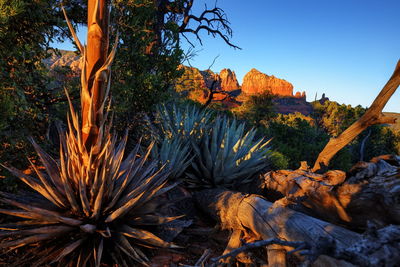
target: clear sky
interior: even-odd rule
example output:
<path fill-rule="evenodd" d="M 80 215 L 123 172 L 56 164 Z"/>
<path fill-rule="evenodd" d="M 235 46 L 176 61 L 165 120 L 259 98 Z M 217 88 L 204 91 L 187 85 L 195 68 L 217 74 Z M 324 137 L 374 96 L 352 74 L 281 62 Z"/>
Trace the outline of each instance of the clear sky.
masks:
<path fill-rule="evenodd" d="M 192 66 L 205 70 L 211 64 L 214 58 L 219 55 L 211 70 L 218 72 L 225 67 L 235 71 L 240 84 L 245 74 L 253 67 L 267 74 L 285 79 L 294 85 L 294 91 L 306 91 L 308 101 L 314 100 L 316 93 L 318 100 L 323 92 L 333 101 L 354 105 L 369 106 L 391 75 L 397 62 L 400 58 L 400 0 L 236 0 L 218 0 L 218 6 L 225 10 L 233 30 L 232 41 L 243 50 L 236 50 L 228 47 L 222 40 L 203 35 L 203 47 L 195 41 L 197 56 L 190 61 Z M 400 112 L 400 90 L 391 98 L 384 111 Z M 206 2 L 210 8 L 214 5 L 215 0 L 196 0 L 193 14 L 200 14 Z M 188 47 L 187 43 L 182 46 Z"/>

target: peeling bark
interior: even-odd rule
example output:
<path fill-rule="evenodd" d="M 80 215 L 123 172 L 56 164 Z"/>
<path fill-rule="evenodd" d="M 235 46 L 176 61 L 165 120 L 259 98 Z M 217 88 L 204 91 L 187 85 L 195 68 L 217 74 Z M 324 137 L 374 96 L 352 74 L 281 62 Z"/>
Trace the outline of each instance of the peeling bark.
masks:
<path fill-rule="evenodd" d="M 277 238 L 288 241 L 304 241 L 311 244 L 317 243 L 319 239 L 329 237 L 336 241 L 339 247 L 344 249 L 355 243 L 360 237 L 360 235 L 346 229 L 323 221 L 293 210 L 286 207 L 284 203 L 272 203 L 257 195 L 247 195 L 230 191 L 226 191 L 219 189 L 211 189 L 196 193 L 195 196 L 196 201 L 201 209 L 221 223 L 222 228 L 249 231 L 258 238 L 263 239 Z M 293 249 L 290 247 L 281 247 L 288 251 Z"/>
<path fill-rule="evenodd" d="M 382 227 L 392 223 L 400 224 L 400 180 L 398 177 L 400 162 L 399 157 L 387 155 L 375 158 L 369 162 L 360 162 L 353 167 L 348 174 L 341 171 L 330 171 L 323 174 L 317 174 L 304 170 L 288 171 L 284 170 L 268 172 L 263 176 L 264 182 L 263 186 L 267 197 L 274 193 L 279 193 L 280 197 L 285 197 L 290 199 L 294 199 L 296 203 L 301 205 L 299 208 L 309 214 L 331 222 L 344 224 L 351 228 L 358 229 L 365 229 L 369 220 Z"/>

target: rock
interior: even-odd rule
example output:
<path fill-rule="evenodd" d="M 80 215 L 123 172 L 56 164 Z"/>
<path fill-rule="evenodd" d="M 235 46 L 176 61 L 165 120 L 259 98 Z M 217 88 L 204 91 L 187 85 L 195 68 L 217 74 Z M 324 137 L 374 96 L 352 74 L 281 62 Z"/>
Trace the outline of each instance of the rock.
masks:
<path fill-rule="evenodd" d="M 221 89 L 224 91 L 232 91 L 236 90 L 240 88 L 240 86 L 238 82 L 234 71 L 232 71 L 229 69 L 222 69 L 219 74 L 219 77 L 221 81 Z"/>
<path fill-rule="evenodd" d="M 304 99 L 305 100 L 306 99 L 306 95 L 305 91 L 301 92 L 298 91 L 294 96 L 296 98 L 300 99 Z"/>
<path fill-rule="evenodd" d="M 56 70 L 57 68 L 68 67 L 72 70 L 73 73 L 78 75 L 79 74 L 81 69 L 80 66 L 80 56 L 75 54 L 76 53 L 72 51 L 60 50 L 59 51 L 61 55 L 58 55 L 54 53 L 52 53 L 51 57 L 47 58 L 43 62 L 48 68 L 52 70 Z"/>
<path fill-rule="evenodd" d="M 181 77 L 176 80 L 175 85 L 175 90 L 178 92 L 187 91 L 200 90 L 207 89 L 206 84 L 205 78 L 206 74 L 205 72 L 201 72 L 199 69 L 182 65 L 181 66 L 180 64 L 179 69 L 183 69 L 183 73 Z"/>
<path fill-rule="evenodd" d="M 285 80 L 277 78 L 274 76 L 269 76 L 253 68 L 245 75 L 243 80 L 242 87 L 242 92 L 249 95 L 260 94 L 267 91 L 275 95 L 286 96 L 293 96 L 293 85 Z"/>
<path fill-rule="evenodd" d="M 49 76 L 53 78 L 47 85 L 47 89 L 51 91 L 55 90 L 59 90 L 63 91 L 66 83 L 69 83 L 74 80 L 79 81 L 79 78 L 81 70 L 80 64 L 81 60 L 79 55 L 72 51 L 61 50 L 57 51 L 60 52 L 56 54 L 55 51 L 49 50 L 50 57 L 43 60 L 42 62 L 49 70 Z"/>
<path fill-rule="evenodd" d="M 320 98 L 319 102 L 322 106 L 326 101 L 329 101 L 329 98 L 325 96 L 325 93 L 323 93 L 321 99 Z"/>

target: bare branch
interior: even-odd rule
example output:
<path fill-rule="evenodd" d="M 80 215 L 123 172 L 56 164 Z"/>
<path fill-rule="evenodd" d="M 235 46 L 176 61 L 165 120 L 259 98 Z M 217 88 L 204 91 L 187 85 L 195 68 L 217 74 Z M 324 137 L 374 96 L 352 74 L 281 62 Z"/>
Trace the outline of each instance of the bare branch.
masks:
<path fill-rule="evenodd" d="M 314 172 L 321 171 L 327 168 L 332 157 L 339 151 L 358 136 L 362 132 L 370 126 L 378 124 L 394 123 L 397 119 L 383 115 L 382 111 L 388 101 L 400 85 L 400 60 L 399 60 L 393 74 L 374 101 L 371 106 L 361 118 L 354 123 L 336 138 L 331 138 L 328 143 L 319 155 L 312 170 Z"/>
<path fill-rule="evenodd" d="M 211 68 L 215 63 L 217 59 L 218 59 L 220 55 L 218 55 L 215 57 L 214 58 L 211 64 L 209 65 L 208 70 L 211 70 Z"/>
<path fill-rule="evenodd" d="M 263 240 L 250 243 L 248 243 L 224 255 L 214 258 L 211 259 L 212 262 L 217 262 L 223 259 L 231 257 L 234 257 L 243 252 L 251 249 L 263 247 L 274 244 L 291 247 L 295 248 L 296 251 L 307 249 L 309 246 L 305 243 L 307 242 L 297 241 L 290 241 L 282 240 L 277 238 L 273 238 L 271 239 Z"/>
<path fill-rule="evenodd" d="M 183 19 L 182 23 L 179 27 L 179 31 L 181 34 L 186 33 L 193 33 L 202 45 L 202 41 L 198 33 L 203 30 L 210 34 L 214 37 L 218 36 L 222 38 L 228 45 L 236 49 L 242 49 L 229 41 L 232 36 L 232 30 L 227 19 L 226 15 L 222 9 L 216 6 L 211 9 L 207 9 L 207 5 L 204 11 L 198 16 L 189 13 L 191 9 L 193 4 L 193 0 L 189 0 L 183 10 Z M 188 28 L 191 21 L 199 24 L 196 28 Z M 169 8 L 168 11 L 170 11 L 173 9 Z"/>

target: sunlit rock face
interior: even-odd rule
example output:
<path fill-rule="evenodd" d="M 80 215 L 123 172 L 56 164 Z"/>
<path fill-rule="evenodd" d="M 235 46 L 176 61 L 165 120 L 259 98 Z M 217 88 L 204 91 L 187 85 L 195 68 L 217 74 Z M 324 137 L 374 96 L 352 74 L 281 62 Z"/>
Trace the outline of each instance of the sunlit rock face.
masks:
<path fill-rule="evenodd" d="M 58 68 L 65 67 L 70 67 L 71 71 L 76 74 L 80 73 L 80 56 L 76 54 L 72 51 L 59 50 L 60 54 L 60 55 L 53 53 L 52 52 L 51 57 L 50 57 L 44 60 L 43 63 L 48 66 L 49 69 L 54 70 Z"/>
<path fill-rule="evenodd" d="M 274 76 L 269 76 L 253 68 L 245 75 L 243 80 L 242 87 L 242 92 L 249 95 L 259 94 L 263 93 L 267 91 L 275 95 L 286 96 L 293 96 L 293 85 L 285 80 L 277 78 Z"/>
<path fill-rule="evenodd" d="M 296 92 L 294 96 L 295 98 L 304 99 L 305 100 L 306 99 L 306 95 L 305 91 L 301 92 L 297 91 L 299 92 Z"/>
<path fill-rule="evenodd" d="M 232 91 L 236 90 L 240 88 L 239 84 L 237 80 L 235 72 L 230 70 L 231 69 L 222 69 L 219 74 L 221 89 L 224 91 Z"/>

